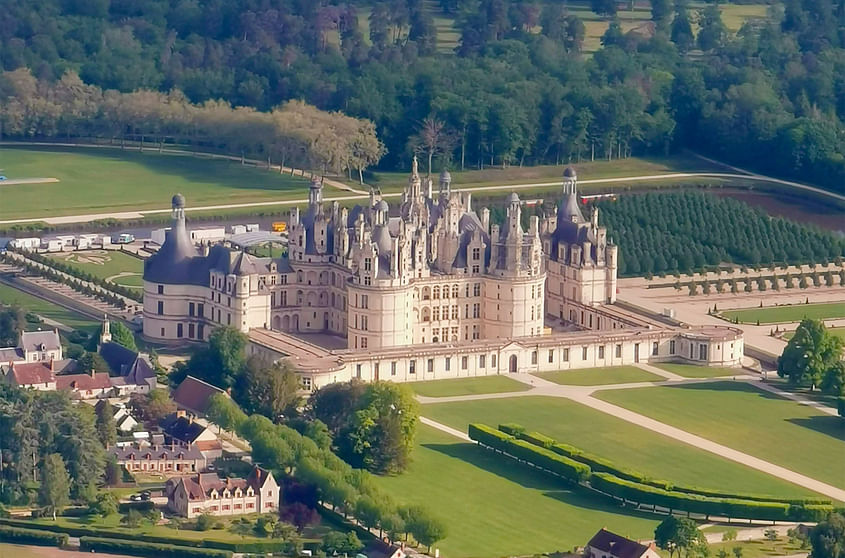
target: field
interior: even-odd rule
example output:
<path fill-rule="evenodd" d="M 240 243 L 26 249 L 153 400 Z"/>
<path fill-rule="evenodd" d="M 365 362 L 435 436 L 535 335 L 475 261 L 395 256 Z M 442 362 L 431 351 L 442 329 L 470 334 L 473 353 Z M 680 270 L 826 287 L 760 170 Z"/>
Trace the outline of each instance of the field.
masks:
<path fill-rule="evenodd" d="M 557 398 L 527 396 L 523 397 L 469 401 L 457 403 L 436 403 L 423 405 L 422 415 L 465 432 L 469 422 L 479 422 L 492 425 L 508 422 L 518 423 L 530 430 L 537 430 L 562 442 L 567 443 L 612 460 L 622 467 L 637 470 L 652 477 L 692 485 L 768 495 L 796 496 L 809 494 L 806 490 L 771 476 L 671 439 L 569 400 Z M 640 390 L 625 390 L 625 393 L 644 391 Z"/>
<path fill-rule="evenodd" d="M 734 376 L 740 374 L 745 374 L 744 370 L 737 368 L 729 368 L 713 367 L 683 364 L 666 363 L 654 365 L 657 367 L 672 373 L 688 378 L 706 378 L 726 376 Z"/>
<path fill-rule="evenodd" d="M 58 322 L 72 328 L 82 330 L 90 334 L 98 330 L 100 324 L 82 315 L 48 301 L 34 296 L 4 284 L 0 284 L 0 305 L 17 305 L 28 311 Z"/>
<path fill-rule="evenodd" d="M 60 551 L 54 547 L 25 546 L 7 543 L 0 543 L 0 557 L 5 558 L 14 556 L 16 558 L 90 558 L 91 554 L 90 552 L 73 551 L 65 550 Z M 125 557 L 128 555 L 121 555 L 97 553 L 98 557 L 108 558 L 113 557 Z"/>
<path fill-rule="evenodd" d="M 67 263 L 80 270 L 91 274 L 99 278 L 109 280 L 119 285 L 131 287 L 142 287 L 143 260 L 131 255 L 115 250 L 87 250 L 79 251 L 49 254 L 51 258 Z"/>
<path fill-rule="evenodd" d="M 667 386 L 600 392 L 596 397 L 782 466 L 841 488 L 845 488 L 845 476 L 836 463 L 845 463 L 845 434 L 841 419 L 757 389 L 745 382 L 720 382 Z"/>
<path fill-rule="evenodd" d="M 56 183 L 0 186 L 4 203 L 0 207 L 0 219 L 6 219 L 116 212 L 169 207 L 172 194 L 179 192 L 185 195 L 189 207 L 217 203 L 236 203 L 307 198 L 307 184 L 305 180 L 225 161 L 186 156 L 92 148 L 54 149 L 15 148 L 3 147 L 0 151 L 0 167 L 9 178 L 30 178 L 53 177 L 60 180 Z"/>
<path fill-rule="evenodd" d="M 639 382 L 648 382 L 665 380 L 664 378 L 633 366 L 620 366 L 616 367 L 595 368 L 579 370 L 566 370 L 550 372 L 536 373 L 535 375 L 546 380 L 563 385 L 572 385 L 587 386 Z"/>
<path fill-rule="evenodd" d="M 845 327 L 830 327 L 826 330 L 833 335 L 845 341 Z M 787 340 L 791 339 L 795 333 L 793 330 L 784 334 L 783 339 Z"/>
<path fill-rule="evenodd" d="M 802 304 L 786 306 L 729 310 L 721 312 L 722 316 L 730 320 L 738 318 L 741 323 L 751 323 L 770 324 L 792 322 L 797 322 L 805 318 L 818 319 L 845 318 L 845 302 L 836 302 L 821 304 Z"/>
<path fill-rule="evenodd" d="M 444 397 L 474 394 L 515 392 L 527 390 L 531 387 L 523 383 L 504 376 L 497 375 L 474 378 L 464 378 L 416 382 L 408 384 L 417 395 L 428 397 Z"/>
<path fill-rule="evenodd" d="M 426 426 L 421 425 L 411 467 L 401 475 L 392 477 L 377 477 L 376 482 L 400 501 L 426 505 L 449 525 L 449 535 L 437 546 L 446 558 L 525 555 L 558 550 L 570 550 L 577 545 L 583 545 L 601 526 L 612 526 L 618 532 L 637 538 L 649 538 L 658 521 L 647 517 L 620 513 L 618 508 L 577 490 L 573 492 L 558 481 L 480 448 L 476 444 L 466 443 Z"/>

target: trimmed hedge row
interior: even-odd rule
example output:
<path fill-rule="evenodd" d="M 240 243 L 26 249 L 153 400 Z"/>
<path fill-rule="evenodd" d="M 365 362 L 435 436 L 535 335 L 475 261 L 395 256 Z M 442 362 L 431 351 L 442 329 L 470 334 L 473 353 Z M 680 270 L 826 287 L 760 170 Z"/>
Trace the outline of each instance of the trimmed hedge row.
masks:
<path fill-rule="evenodd" d="M 522 434 L 513 434 L 521 439 L 547 449 L 574 460 L 588 465 L 593 472 L 609 473 L 621 479 L 649 486 L 663 490 L 717 498 L 736 499 L 763 502 L 777 502 L 797 506 L 825 506 L 832 505 L 832 500 L 821 497 L 789 498 L 761 495 L 734 493 L 717 489 L 709 489 L 675 484 L 668 481 L 657 479 L 652 479 L 639 472 L 627 469 L 621 469 L 611 461 L 591 454 L 571 445 L 560 443 L 549 437 L 536 432 L 527 432 L 518 424 L 500 425 L 500 431 L 505 425 L 510 430 Z"/>
<path fill-rule="evenodd" d="M 120 539 L 114 539 L 94 537 L 81 537 L 80 542 L 80 550 L 87 551 L 120 553 L 137 556 L 160 558 L 179 558 L 183 557 L 194 558 L 232 558 L 232 552 L 227 550 L 208 549 L 183 546 L 142 542 Z"/>
<path fill-rule="evenodd" d="M 669 491 L 619 478 L 609 473 L 597 472 L 590 475 L 590 483 L 593 488 L 614 496 L 644 504 L 706 515 L 715 515 L 733 518 L 743 518 L 776 521 L 818 521 L 833 511 L 833 505 L 792 505 L 782 502 L 768 502 L 754 501 L 735 498 L 717 498 L 674 491 Z"/>
<path fill-rule="evenodd" d="M 482 424 L 469 424 L 468 433 L 470 438 L 482 444 L 504 452 L 533 465 L 550 471 L 566 479 L 576 483 L 586 480 L 591 472 L 588 466 L 543 448 L 538 447 L 528 442 L 518 439 Z"/>
<path fill-rule="evenodd" d="M 170 537 L 139 533 L 128 533 L 99 528 L 41 523 L 35 523 L 31 521 L 11 518 L 0 518 L 0 526 L 6 525 L 25 528 L 42 532 L 61 533 L 76 537 L 89 537 L 100 538 L 106 535 L 108 539 L 140 541 L 153 544 L 174 545 L 186 547 L 213 549 L 244 553 L 277 552 L 283 550 L 285 543 L 277 540 L 253 541 L 192 540 L 181 538 L 177 535 Z"/>
<path fill-rule="evenodd" d="M 52 546 L 61 547 L 66 545 L 68 541 L 68 535 L 61 533 L 45 532 L 40 530 L 19 528 L 4 525 L 0 525 L 0 541 L 21 544 L 27 544 L 45 546 Z"/>
<path fill-rule="evenodd" d="M 524 434 L 526 429 L 522 426 L 518 424 L 514 423 L 506 423 L 498 425 L 498 430 L 515 437 L 519 437 Z"/>

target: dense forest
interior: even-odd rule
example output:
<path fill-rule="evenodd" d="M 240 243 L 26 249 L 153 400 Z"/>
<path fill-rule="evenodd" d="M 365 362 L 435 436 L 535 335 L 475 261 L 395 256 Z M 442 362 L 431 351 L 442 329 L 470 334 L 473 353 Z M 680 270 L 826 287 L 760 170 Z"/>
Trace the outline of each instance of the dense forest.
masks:
<path fill-rule="evenodd" d="M 845 256 L 845 241 L 831 233 L 780 218 L 773 218 L 762 211 L 736 200 L 698 192 L 660 193 L 621 195 L 617 201 L 602 201 L 598 203 L 601 221 L 608 226 L 608 234 L 620 247 L 619 274 L 629 276 L 680 272 L 684 273 L 726 263 L 754 266 L 758 265 L 824 263 Z"/>
<path fill-rule="evenodd" d="M 292 99 L 373 121 L 388 153 L 381 161 L 382 168 L 404 167 L 412 150 L 430 153 L 438 165 L 455 168 L 623 157 L 689 147 L 763 171 L 814 182 L 843 192 L 845 182 L 845 0 L 790 0 L 771 6 L 769 19 L 748 21 L 736 35 L 727 32 L 716 4 L 694 10 L 683 0 L 654 0 L 651 25 L 625 34 L 615 18 L 617 2 L 593 0 L 590 7 L 612 22 L 597 53 L 583 55 L 584 24 L 561 3 L 511 0 L 442 0 L 439 4 L 417 0 L 392 0 L 388 2 L 289 0 L 49 0 L 34 2 L 3 1 L 0 13 L 0 63 L 5 71 L 28 67 L 40 83 L 54 82 L 72 70 L 86 83 L 123 92 L 144 89 L 181 92 L 194 104 L 217 99 L 266 111 Z M 461 37 L 453 54 L 438 53 L 433 15 L 438 9 L 454 18 Z M 39 134 L 37 125 L 15 130 L 5 125 L 6 134 L 25 137 Z M 0 82 L 0 104 L 14 95 Z"/>

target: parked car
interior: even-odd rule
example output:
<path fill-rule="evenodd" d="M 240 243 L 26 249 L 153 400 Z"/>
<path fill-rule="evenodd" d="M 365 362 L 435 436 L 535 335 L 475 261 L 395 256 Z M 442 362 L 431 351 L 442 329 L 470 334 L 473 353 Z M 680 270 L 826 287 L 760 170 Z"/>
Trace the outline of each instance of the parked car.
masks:
<path fill-rule="evenodd" d="M 133 502 L 137 502 L 142 501 L 142 496 L 139 494 L 134 494 L 129 497 L 129 500 Z"/>

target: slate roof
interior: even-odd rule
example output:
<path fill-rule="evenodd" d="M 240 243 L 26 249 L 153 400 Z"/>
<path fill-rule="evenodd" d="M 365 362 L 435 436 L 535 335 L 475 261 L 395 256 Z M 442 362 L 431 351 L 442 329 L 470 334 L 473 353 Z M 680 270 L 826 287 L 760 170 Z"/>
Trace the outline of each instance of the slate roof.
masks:
<path fill-rule="evenodd" d="M 24 351 L 31 352 L 46 350 L 58 350 L 61 346 L 61 342 L 57 331 L 46 331 L 24 332 L 21 335 L 21 339 L 20 346 Z"/>
<path fill-rule="evenodd" d="M 146 355 L 131 350 L 117 343 L 110 342 L 100 345 L 100 354 L 109 366 L 113 373 L 121 377 L 112 379 L 115 385 L 124 385 L 128 384 L 141 385 L 148 383 L 147 379 L 156 377 L 156 373 Z"/>
<path fill-rule="evenodd" d="M 649 547 L 606 530 L 602 529 L 589 541 L 588 546 L 607 553 L 619 558 L 639 558 L 649 550 Z"/>
<path fill-rule="evenodd" d="M 202 501 L 211 497 L 211 493 L 215 490 L 221 495 L 226 489 L 233 493 L 239 488 L 245 492 L 251 486 L 256 493 L 270 474 L 270 472 L 255 466 L 247 479 L 239 478 L 230 478 L 222 479 L 215 473 L 201 473 L 188 477 L 181 477 L 176 483 L 176 487 L 180 483 L 184 484 L 189 500 L 196 501 Z"/>
<path fill-rule="evenodd" d="M 15 361 L 23 360 L 25 359 L 25 355 L 21 349 L 16 347 L 10 348 L 4 348 L 0 349 L 0 365 Z"/>
<path fill-rule="evenodd" d="M 172 397 L 179 407 L 200 414 L 204 413 L 208 406 L 210 397 L 218 393 L 225 393 L 223 390 L 192 376 L 188 376 L 176 389 L 173 393 Z"/>
<path fill-rule="evenodd" d="M 206 429 L 206 427 L 190 420 L 184 417 L 178 417 L 174 414 L 163 420 L 161 425 L 164 432 L 167 436 L 185 443 L 189 443 L 193 444 L 196 440 Z"/>
<path fill-rule="evenodd" d="M 109 455 L 114 455 L 118 461 L 135 460 L 159 460 L 164 459 L 171 460 L 176 459 L 197 460 L 201 460 L 205 459 L 200 450 L 195 447 L 191 447 L 164 445 L 154 445 L 143 447 L 139 447 L 131 445 L 123 447 L 113 447 L 107 450 Z"/>

